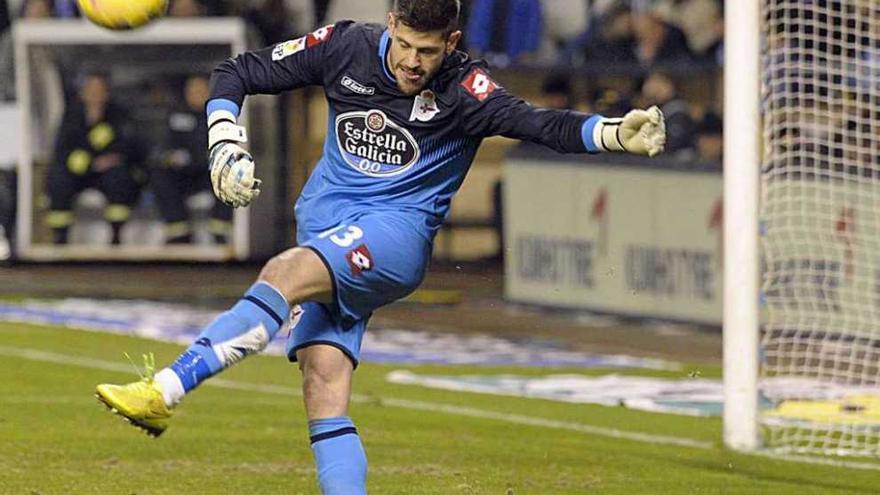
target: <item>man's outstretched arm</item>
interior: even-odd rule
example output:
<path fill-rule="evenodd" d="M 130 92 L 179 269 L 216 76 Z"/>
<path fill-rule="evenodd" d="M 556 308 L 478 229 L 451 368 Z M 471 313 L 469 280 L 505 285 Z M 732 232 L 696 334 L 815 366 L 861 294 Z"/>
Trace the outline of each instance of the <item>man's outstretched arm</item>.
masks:
<path fill-rule="evenodd" d="M 511 94 L 492 80 L 486 71 L 480 68 L 473 68 L 460 84 L 465 93 L 465 107 L 463 123 L 468 134 L 483 137 L 498 135 L 542 144 L 562 153 L 596 153 L 606 151 L 621 151 L 640 155 L 655 156 L 664 150 L 666 133 L 663 115 L 657 106 L 646 110 L 632 110 L 622 118 L 606 118 L 597 114 L 591 115 L 569 110 L 556 110 L 536 107 Z"/>
<path fill-rule="evenodd" d="M 245 128 L 236 123 L 246 95 L 256 94 L 277 94 L 284 91 L 306 86 L 323 84 L 323 69 L 332 47 L 332 38 L 347 27 L 346 22 L 321 28 L 307 35 L 258 50 L 243 53 L 220 64 L 212 73 L 210 95 L 207 107 L 209 133 L 208 146 L 210 158 L 211 181 L 215 195 L 223 202 L 234 207 L 246 206 L 259 195 L 261 182 L 254 177 L 254 163 L 252 157 L 242 146 L 247 140 Z"/>

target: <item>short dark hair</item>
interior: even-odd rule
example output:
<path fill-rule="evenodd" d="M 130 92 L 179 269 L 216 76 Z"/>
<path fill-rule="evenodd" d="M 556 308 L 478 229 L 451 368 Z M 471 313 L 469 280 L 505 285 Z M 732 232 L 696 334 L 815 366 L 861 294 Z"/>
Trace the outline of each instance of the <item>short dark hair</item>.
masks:
<path fill-rule="evenodd" d="M 417 31 L 435 31 L 442 30 L 447 36 L 458 28 L 460 8 L 460 0 L 396 0 L 393 12 L 398 21 Z"/>

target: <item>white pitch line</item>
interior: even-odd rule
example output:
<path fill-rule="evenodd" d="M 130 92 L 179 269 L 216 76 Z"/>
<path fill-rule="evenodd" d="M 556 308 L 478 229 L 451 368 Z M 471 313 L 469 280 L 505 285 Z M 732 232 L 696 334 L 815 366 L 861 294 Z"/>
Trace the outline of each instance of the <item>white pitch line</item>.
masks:
<path fill-rule="evenodd" d="M 372 398 L 354 393 L 351 401 L 362 403 L 375 402 L 387 406 L 493 420 L 515 424 L 573 431 L 586 434 L 660 445 L 671 445 L 702 449 L 710 449 L 714 447 L 713 443 L 684 438 L 635 432 L 544 418 L 512 414 L 440 403 L 387 397 Z M 0 355 L 16 358 L 118 372 L 128 373 L 132 371 L 132 365 L 34 349 L 0 346 Z M 880 464 L 803 456 L 774 454 L 770 452 L 758 452 L 751 454 L 782 461 L 813 464 L 864 470 L 880 470 Z M 279 385 L 246 383 L 214 378 L 205 384 L 221 388 L 288 396 L 302 396 L 299 389 Z"/>
<path fill-rule="evenodd" d="M 703 449 L 710 449 L 714 445 L 710 442 L 700 441 L 691 439 L 635 432 L 565 421 L 491 411 L 460 406 L 404 399 L 390 398 L 381 398 L 380 404 L 409 409 L 431 411 L 478 418 L 489 419 L 523 425 L 574 431 L 582 433 L 619 439 L 624 439 L 647 443 L 682 446 Z"/>
<path fill-rule="evenodd" d="M 713 443 L 684 438 L 635 432 L 571 422 L 485 410 L 440 403 L 385 397 L 372 398 L 354 393 L 351 401 L 361 403 L 376 402 L 388 406 L 413 410 L 440 412 L 454 415 L 493 420 L 515 424 L 573 431 L 593 435 L 655 444 L 680 446 L 703 449 L 713 448 Z M 133 371 L 130 365 L 35 349 L 0 346 L 0 355 L 37 361 L 127 373 Z M 301 396 L 300 389 L 277 385 L 245 383 L 215 378 L 204 383 L 214 387 L 289 396 Z"/>

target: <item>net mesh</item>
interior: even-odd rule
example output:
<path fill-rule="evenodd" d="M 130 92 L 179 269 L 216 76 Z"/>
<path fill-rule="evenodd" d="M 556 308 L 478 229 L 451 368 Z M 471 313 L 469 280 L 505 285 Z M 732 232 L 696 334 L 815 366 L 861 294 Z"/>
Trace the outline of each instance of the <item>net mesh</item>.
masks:
<path fill-rule="evenodd" d="M 761 417 L 767 446 L 776 451 L 880 457 L 880 148 L 880 3 L 875 0 L 763 0 L 762 108 L 764 145 L 761 181 L 761 233 L 764 258 L 762 292 L 765 305 L 761 354 L 762 395 L 765 399 Z"/>

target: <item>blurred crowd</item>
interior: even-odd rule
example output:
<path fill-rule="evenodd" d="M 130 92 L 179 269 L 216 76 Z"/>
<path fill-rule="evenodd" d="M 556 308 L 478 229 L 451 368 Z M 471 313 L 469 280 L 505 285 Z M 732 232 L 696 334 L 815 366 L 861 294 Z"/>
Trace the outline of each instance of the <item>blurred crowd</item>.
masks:
<path fill-rule="evenodd" d="M 574 108 L 591 113 L 599 113 L 606 116 L 622 116 L 632 108 L 647 108 L 653 105 L 660 107 L 666 117 L 667 141 L 664 157 L 678 161 L 699 162 L 719 162 L 722 157 L 722 119 L 719 110 L 720 102 L 712 99 L 695 101 L 689 101 L 682 90 L 682 78 L 660 69 L 652 69 L 640 75 L 605 80 L 601 77 L 594 77 L 580 87 L 576 84 L 578 78 L 567 72 L 553 72 L 543 80 L 537 104 L 548 107 L 561 109 Z"/>
<path fill-rule="evenodd" d="M 462 19 L 465 33 L 464 44 L 472 53 L 489 58 L 497 66 L 535 62 L 554 63 L 563 61 L 584 64 L 639 64 L 645 66 L 667 63 L 719 63 L 723 38 L 723 0 L 462 0 Z M 346 18 L 363 21 L 382 22 L 392 0 L 170 0 L 169 15 L 173 17 L 216 16 L 240 16 L 248 20 L 259 34 L 261 44 L 271 44 L 311 30 L 316 26 Z M 4 31 L 17 17 L 73 18 L 79 16 L 75 0 L 0 0 L 0 32 Z"/>
<path fill-rule="evenodd" d="M 70 240 L 70 229 L 74 222 L 74 204 L 78 195 L 87 189 L 96 189 L 107 199 L 102 214 L 111 227 L 111 244 L 117 245 L 122 243 L 122 228 L 129 219 L 145 187 L 152 193 L 152 201 L 164 225 L 165 244 L 189 244 L 195 241 L 187 198 L 210 189 L 207 164 L 207 126 L 204 116 L 204 106 L 209 94 L 208 77 L 196 73 L 174 83 L 176 98 L 165 115 L 162 135 L 155 141 L 145 140 L 135 129 L 128 109 L 113 98 L 107 75 L 95 72 L 85 74 L 78 80 L 76 96 L 68 104 L 57 135 L 52 159 L 46 173 L 46 195 L 48 212 L 44 220 L 52 232 L 52 239 L 55 244 L 67 244 Z M 232 209 L 215 200 L 211 209 L 208 229 L 214 243 L 226 244 L 231 229 Z"/>
<path fill-rule="evenodd" d="M 630 108 L 659 105 L 666 115 L 669 136 L 667 150 L 674 159 L 717 162 L 721 154 L 721 118 L 715 94 L 694 97 L 691 90 L 694 85 L 716 86 L 723 49 L 723 1 L 717 0 L 462 0 L 463 47 L 475 56 L 487 58 L 494 68 L 539 72 L 538 104 L 560 108 L 573 108 L 617 117 Z M 53 155 L 45 178 L 48 212 L 45 223 L 51 228 L 54 243 L 68 243 L 74 200 L 86 188 L 102 190 L 107 200 L 104 216 L 112 227 L 112 242 L 120 243 L 120 230 L 144 190 L 152 190 L 155 205 L 165 223 L 165 238 L 168 243 L 192 242 L 192 232 L 187 223 L 187 198 L 209 187 L 205 169 L 203 118 L 199 115 L 207 90 L 205 74 L 194 74 L 177 83 L 178 103 L 167 108 L 168 134 L 150 149 L 136 149 L 125 126 L 125 109 L 114 104 L 107 74 L 61 75 L 64 90 L 63 115 L 57 118 Z M 252 45 L 268 45 L 292 38 L 337 19 L 383 22 L 392 0 L 170 0 L 169 17 L 240 16 L 252 27 Z M 16 100 L 11 25 L 21 18 L 79 18 L 75 0 L 0 0 L 0 103 Z M 4 255 L 4 232 L 12 223 L 14 178 L 9 164 L 0 164 L 0 260 Z M 229 226 L 230 211 L 218 206 L 211 211 L 214 241 L 225 242 Z"/>

